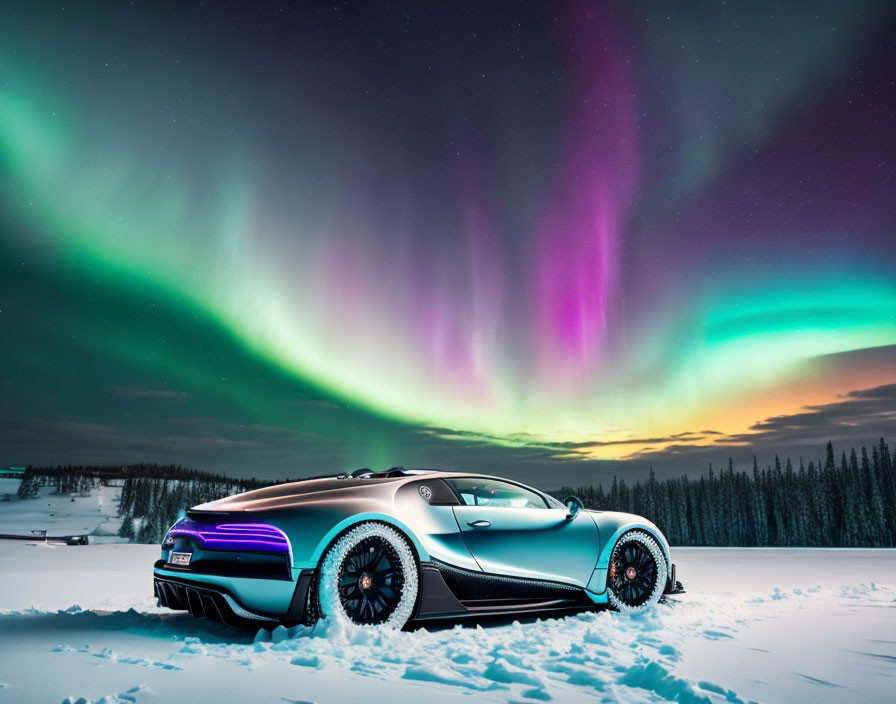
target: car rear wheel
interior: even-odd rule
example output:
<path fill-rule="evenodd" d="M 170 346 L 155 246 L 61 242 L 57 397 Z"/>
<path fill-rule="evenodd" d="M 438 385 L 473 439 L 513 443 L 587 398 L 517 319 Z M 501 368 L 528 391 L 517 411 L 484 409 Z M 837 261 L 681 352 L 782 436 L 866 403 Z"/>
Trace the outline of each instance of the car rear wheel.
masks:
<path fill-rule="evenodd" d="M 410 618 L 417 600 L 419 585 L 418 567 L 413 551 L 405 538 L 395 529 L 381 523 L 370 522 L 361 524 L 350 530 L 333 544 L 325 555 L 320 572 L 319 597 L 323 616 L 345 619 L 357 625 L 402 628 Z"/>
<path fill-rule="evenodd" d="M 661 599 L 668 576 L 665 556 L 656 539 L 645 531 L 632 531 L 620 537 L 613 549 L 608 568 L 607 586 L 609 603 L 617 610 L 623 612 L 639 612 L 650 608 Z"/>

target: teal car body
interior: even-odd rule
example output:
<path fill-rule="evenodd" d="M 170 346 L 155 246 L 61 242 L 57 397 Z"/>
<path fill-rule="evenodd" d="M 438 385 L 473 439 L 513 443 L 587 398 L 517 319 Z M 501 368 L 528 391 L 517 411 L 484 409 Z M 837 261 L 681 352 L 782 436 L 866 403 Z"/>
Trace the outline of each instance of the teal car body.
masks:
<path fill-rule="evenodd" d="M 545 493 L 513 481 L 485 475 L 397 469 L 382 473 L 367 472 L 294 482 L 243 493 L 192 508 L 169 530 L 154 568 L 155 593 L 162 605 L 238 625 L 311 623 L 315 618 L 315 580 L 325 553 L 339 537 L 363 522 L 385 523 L 404 535 L 412 546 L 420 573 L 420 592 L 412 620 L 593 607 L 607 602 L 607 571 L 614 543 L 628 531 L 642 530 L 657 538 L 670 575 L 674 575 L 668 543 L 656 526 L 641 517 L 624 513 L 593 511 L 567 506 Z M 463 492 L 489 487 L 489 502 Z M 666 590 L 675 589 L 672 578 Z"/>

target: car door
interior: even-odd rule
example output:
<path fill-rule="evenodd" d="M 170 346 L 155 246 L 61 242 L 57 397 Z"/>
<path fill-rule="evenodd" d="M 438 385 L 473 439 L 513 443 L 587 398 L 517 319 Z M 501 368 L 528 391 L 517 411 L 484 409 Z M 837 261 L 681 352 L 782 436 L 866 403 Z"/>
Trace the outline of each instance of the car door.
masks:
<path fill-rule="evenodd" d="M 593 573 L 599 546 L 597 527 L 591 516 L 583 510 L 570 519 L 568 508 L 551 505 L 537 492 L 514 483 L 491 479 L 454 477 L 446 480 L 461 498 L 461 505 L 452 508 L 467 547 L 483 571 L 488 573 L 556 581 L 585 586 Z"/>

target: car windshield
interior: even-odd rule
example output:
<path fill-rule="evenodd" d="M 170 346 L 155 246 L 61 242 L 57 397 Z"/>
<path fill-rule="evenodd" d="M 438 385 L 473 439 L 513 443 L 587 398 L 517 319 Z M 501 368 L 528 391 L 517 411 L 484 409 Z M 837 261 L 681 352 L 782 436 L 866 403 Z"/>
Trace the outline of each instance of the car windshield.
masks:
<path fill-rule="evenodd" d="M 533 491 L 517 485 L 496 480 L 475 478 L 454 478 L 446 480 L 459 495 L 466 506 L 478 506 L 545 509 L 549 506 L 541 495 Z"/>

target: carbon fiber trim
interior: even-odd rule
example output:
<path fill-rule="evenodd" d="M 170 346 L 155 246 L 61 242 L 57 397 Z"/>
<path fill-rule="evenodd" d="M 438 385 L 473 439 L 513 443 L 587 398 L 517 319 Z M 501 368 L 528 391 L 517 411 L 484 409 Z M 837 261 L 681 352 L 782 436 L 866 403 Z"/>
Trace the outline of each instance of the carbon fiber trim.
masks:
<path fill-rule="evenodd" d="M 536 580 L 470 571 L 433 559 L 432 564 L 436 567 L 455 596 L 466 606 L 475 606 L 479 603 L 488 602 L 508 603 L 513 602 L 579 601 L 587 598 L 582 588 L 557 582 Z"/>
<path fill-rule="evenodd" d="M 431 564 L 421 564 L 420 595 L 419 603 L 414 616 L 417 619 L 466 614 L 468 611 L 458 600 L 447 585 L 441 572 Z"/>
<path fill-rule="evenodd" d="M 319 572 L 315 569 L 312 573 L 310 582 L 308 588 L 302 623 L 308 626 L 312 626 L 320 619 L 321 613 L 319 598 Z"/>
<path fill-rule="evenodd" d="M 311 625 L 318 619 L 315 609 L 311 608 L 312 598 L 312 585 L 316 589 L 316 583 L 315 572 L 311 570 L 303 570 L 298 577 L 292 599 L 288 610 L 281 620 L 285 625 L 290 626 L 298 624 Z"/>
<path fill-rule="evenodd" d="M 162 606 L 175 610 L 186 610 L 196 618 L 208 618 L 212 620 L 237 626 L 248 626 L 257 627 L 262 624 L 274 624 L 278 620 L 268 616 L 254 613 L 245 609 L 229 594 L 222 590 L 217 590 L 173 580 L 154 577 L 154 593 Z"/>

